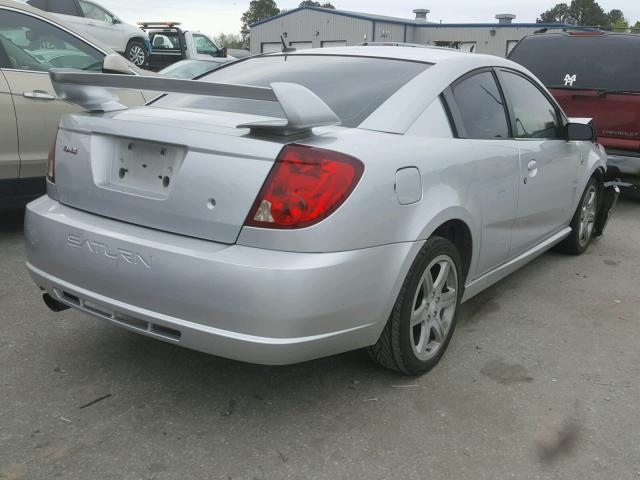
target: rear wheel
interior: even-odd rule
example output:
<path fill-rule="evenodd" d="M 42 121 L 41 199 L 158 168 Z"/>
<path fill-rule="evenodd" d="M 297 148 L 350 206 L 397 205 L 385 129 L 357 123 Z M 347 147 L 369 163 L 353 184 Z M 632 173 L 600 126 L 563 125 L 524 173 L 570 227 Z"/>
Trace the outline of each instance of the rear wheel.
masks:
<path fill-rule="evenodd" d="M 572 232 L 560 245 L 560 249 L 568 254 L 579 255 L 586 251 L 592 239 L 596 223 L 599 201 L 600 186 L 597 178 L 591 178 L 584 192 L 570 225 Z"/>
<path fill-rule="evenodd" d="M 445 351 L 453 334 L 463 287 L 460 258 L 456 247 L 447 239 L 440 237 L 432 237 L 424 245 L 413 264 L 402 287 L 390 318 L 377 343 L 369 349 L 371 357 L 383 367 L 410 375 L 418 375 L 428 372 L 438 363 Z"/>
<path fill-rule="evenodd" d="M 143 41 L 139 40 L 131 40 L 127 46 L 125 54 L 125 57 L 134 64 L 139 67 L 146 65 L 148 57 L 148 54 L 144 46 Z"/>

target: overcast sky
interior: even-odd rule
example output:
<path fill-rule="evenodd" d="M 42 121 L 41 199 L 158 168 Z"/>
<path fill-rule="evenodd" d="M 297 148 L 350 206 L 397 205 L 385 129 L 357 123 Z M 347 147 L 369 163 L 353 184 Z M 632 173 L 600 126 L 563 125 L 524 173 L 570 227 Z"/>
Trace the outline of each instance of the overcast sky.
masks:
<path fill-rule="evenodd" d="M 473 0 L 460 0 L 448 2 L 423 0 L 366 1 L 362 0 L 333 0 L 332 3 L 339 9 L 409 18 L 413 17 L 412 10 L 416 8 L 429 8 L 431 12 L 428 17 L 429 21 L 450 23 L 461 22 L 494 22 L 495 13 L 512 13 L 517 15 L 516 22 L 534 22 L 539 14 L 555 5 L 560 0 L 494 0 L 489 2 Z M 130 24 L 141 20 L 150 21 L 162 21 L 171 20 L 183 22 L 184 27 L 210 34 L 239 32 L 241 14 L 248 9 L 249 0 L 97 0 Z M 602 0 L 598 2 L 606 11 L 616 8 L 622 10 L 628 19 L 633 23 L 640 19 L 640 0 Z M 292 9 L 298 6 L 299 0 L 276 0 L 280 8 Z"/>

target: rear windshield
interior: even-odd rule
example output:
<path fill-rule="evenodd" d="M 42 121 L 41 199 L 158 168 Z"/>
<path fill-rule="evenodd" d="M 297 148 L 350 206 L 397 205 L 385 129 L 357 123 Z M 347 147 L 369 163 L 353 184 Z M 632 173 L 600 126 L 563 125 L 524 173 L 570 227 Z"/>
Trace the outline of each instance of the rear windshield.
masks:
<path fill-rule="evenodd" d="M 632 35 L 608 35 L 596 36 L 551 34 L 529 37 L 521 41 L 510 54 L 509 59 L 521 64 L 533 72 L 548 88 L 595 89 L 636 92 L 640 91 L 640 36 Z"/>
<path fill-rule="evenodd" d="M 346 127 L 356 127 L 392 95 L 409 81 L 428 68 L 431 64 L 389 59 L 325 55 L 299 55 L 295 54 L 251 58 L 221 67 L 202 77 L 201 81 L 268 87 L 272 82 L 289 82 L 303 85 L 320 97 L 338 116 Z M 214 110 L 279 117 L 284 117 L 282 110 L 276 102 L 272 102 L 176 94 L 169 94 L 154 102 L 153 106 Z"/>

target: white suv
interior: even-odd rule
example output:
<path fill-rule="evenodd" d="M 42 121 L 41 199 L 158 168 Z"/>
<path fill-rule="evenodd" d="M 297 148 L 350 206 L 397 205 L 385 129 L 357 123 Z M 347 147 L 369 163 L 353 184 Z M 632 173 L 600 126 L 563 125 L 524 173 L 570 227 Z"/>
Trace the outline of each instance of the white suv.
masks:
<path fill-rule="evenodd" d="M 65 21 L 105 44 L 124 56 L 137 66 L 146 66 L 151 49 L 147 34 L 142 30 L 134 26 L 122 22 L 118 17 L 101 6 L 89 0 L 28 0 L 27 3 L 32 6 L 58 15 Z"/>

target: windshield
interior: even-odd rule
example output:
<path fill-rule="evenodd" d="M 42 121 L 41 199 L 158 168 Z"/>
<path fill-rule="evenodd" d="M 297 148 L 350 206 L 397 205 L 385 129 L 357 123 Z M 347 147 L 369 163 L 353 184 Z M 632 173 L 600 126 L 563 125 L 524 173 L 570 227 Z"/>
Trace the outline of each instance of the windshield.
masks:
<path fill-rule="evenodd" d="M 508 58 L 530 69 L 548 88 L 598 89 L 636 92 L 640 91 L 640 36 L 628 35 L 601 35 L 595 36 L 556 34 L 550 34 L 529 37 L 519 42 Z"/>
<path fill-rule="evenodd" d="M 256 57 L 225 65 L 204 76 L 200 81 L 268 87 L 272 82 L 289 82 L 303 85 L 320 97 L 340 118 L 343 126 L 356 127 L 401 87 L 428 68 L 431 64 L 389 59 L 327 55 L 305 55 L 297 54 Z M 283 112 L 277 103 L 260 101 L 176 94 L 170 94 L 155 101 L 154 106 L 225 111 L 277 117 L 284 117 Z"/>

